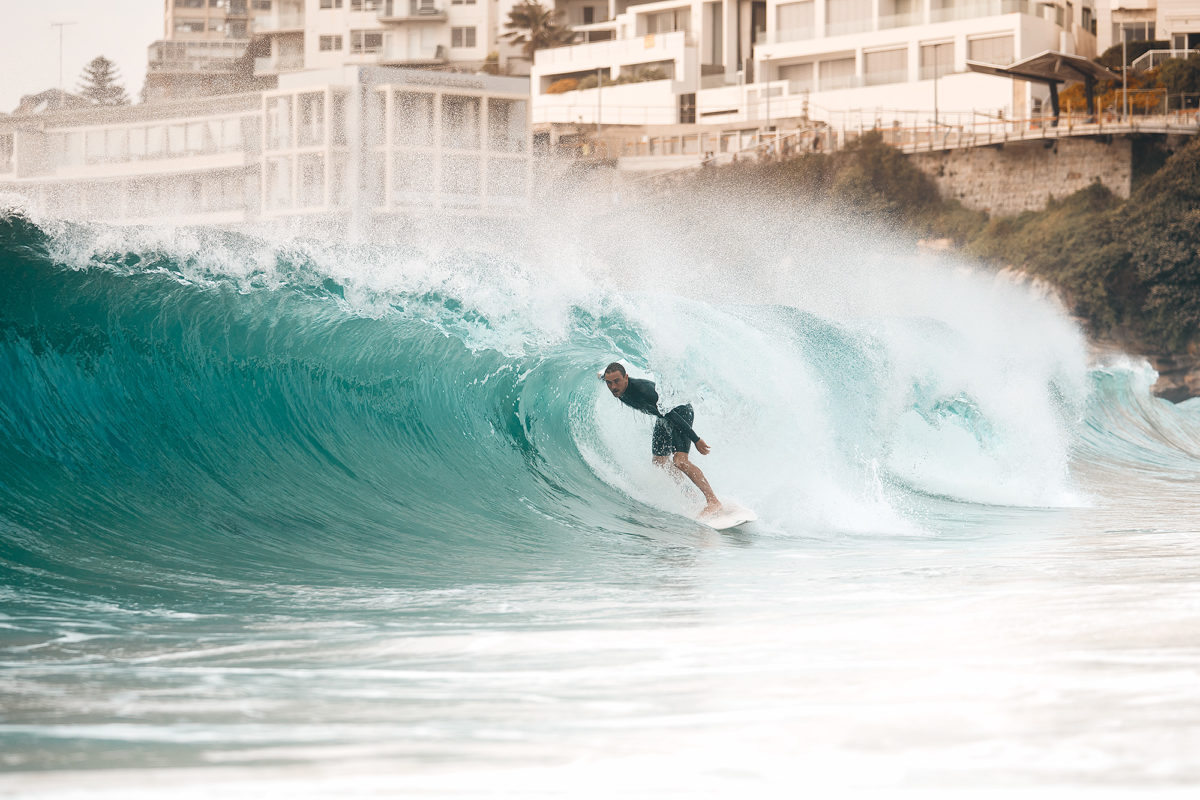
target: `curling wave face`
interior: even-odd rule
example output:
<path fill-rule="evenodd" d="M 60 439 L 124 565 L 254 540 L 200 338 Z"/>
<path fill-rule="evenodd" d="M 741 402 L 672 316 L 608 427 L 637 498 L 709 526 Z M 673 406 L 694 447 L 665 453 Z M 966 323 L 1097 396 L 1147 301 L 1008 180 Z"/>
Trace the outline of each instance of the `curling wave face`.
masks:
<path fill-rule="evenodd" d="M 0 572 L 15 586 L 125 587 L 128 592 L 210 591 L 221 582 L 374 582 L 418 585 L 510 574 L 569 571 L 644 537 L 687 537 L 700 501 L 649 464 L 650 421 L 613 403 L 594 374 L 614 357 L 658 381 L 665 400 L 694 403 L 697 430 L 715 449 L 702 464 L 719 494 L 757 508 L 764 535 L 915 532 L 922 528 L 912 498 L 935 496 L 969 504 L 1055 506 L 1087 501 L 1071 474 L 1071 453 L 1152 460 L 1197 440 L 1190 428 L 1163 441 L 1164 419 L 1183 413 L 1151 401 L 1113 401 L 1115 380 L 1136 394 L 1140 371 L 1101 369 L 1089 381 L 1081 336 L 1064 315 L 1020 286 L 936 264 L 825 264 L 823 270 L 763 263 L 770 279 L 720 287 L 698 267 L 671 292 L 592 265 L 575 269 L 474 249 L 432 251 L 415 246 L 281 245 L 226 232 L 156 239 L 153 233 L 64 226 L 44 229 L 13 213 L 0 224 Z"/>

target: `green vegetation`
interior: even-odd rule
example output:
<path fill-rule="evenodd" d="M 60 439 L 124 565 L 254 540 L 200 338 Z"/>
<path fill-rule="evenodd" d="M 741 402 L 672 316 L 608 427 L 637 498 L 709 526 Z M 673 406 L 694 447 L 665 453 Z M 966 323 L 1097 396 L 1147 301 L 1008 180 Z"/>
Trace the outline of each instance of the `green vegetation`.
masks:
<path fill-rule="evenodd" d="M 119 83 L 119 76 L 116 64 L 102 55 L 96 57 L 86 65 L 80 78 L 79 89 L 80 94 L 95 104 L 106 106 L 121 106 L 130 104 L 124 88 Z"/>
<path fill-rule="evenodd" d="M 505 27 L 508 31 L 499 37 L 521 47 L 523 56 L 532 62 L 534 53 L 538 50 L 571 44 L 575 41 L 576 33 L 568 26 L 562 22 L 563 15 L 561 11 L 544 6 L 536 0 L 527 0 L 511 8 Z"/>
<path fill-rule="evenodd" d="M 949 238 L 962 253 L 996 266 L 1014 266 L 1054 283 L 1094 335 L 1116 338 L 1143 352 L 1179 352 L 1200 339 L 1200 137 L 1169 156 L 1158 170 L 1140 180 L 1128 201 L 1120 200 L 1098 183 L 1060 200 L 1052 200 L 1044 210 L 993 219 L 939 197 L 933 181 L 875 133 L 869 133 L 847 148 L 834 154 L 809 153 L 781 162 L 742 162 L 725 167 L 701 170 L 676 188 L 691 195 L 708 188 L 720 195 L 741 189 L 773 197 L 833 205 L 854 216 L 871 218 L 910 238 Z"/>
<path fill-rule="evenodd" d="M 1056 283 L 1096 334 L 1120 335 L 1145 349 L 1180 351 L 1200 336 L 1200 140 L 1195 139 L 1168 158 L 1161 168 L 1142 182 L 1127 201 L 1122 202 L 1098 184 L 1051 204 L 1045 210 L 993 221 L 968 243 L 968 252 L 1023 267 Z"/>

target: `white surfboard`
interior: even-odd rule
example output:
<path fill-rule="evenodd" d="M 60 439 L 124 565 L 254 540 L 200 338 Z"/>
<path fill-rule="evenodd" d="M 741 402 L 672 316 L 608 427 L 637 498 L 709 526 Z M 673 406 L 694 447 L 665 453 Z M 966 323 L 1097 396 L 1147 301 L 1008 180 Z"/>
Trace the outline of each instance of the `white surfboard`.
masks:
<path fill-rule="evenodd" d="M 700 523 L 718 530 L 724 530 L 757 520 L 757 516 L 755 512 L 749 509 L 732 505 L 724 505 L 721 510 L 714 514 L 702 516 L 697 518 Z"/>

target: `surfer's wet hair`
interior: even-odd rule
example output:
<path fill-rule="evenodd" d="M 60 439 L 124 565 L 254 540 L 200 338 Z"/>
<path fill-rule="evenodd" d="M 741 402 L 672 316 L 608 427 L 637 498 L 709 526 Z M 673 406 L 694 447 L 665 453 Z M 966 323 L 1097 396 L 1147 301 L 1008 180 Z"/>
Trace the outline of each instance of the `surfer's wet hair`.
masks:
<path fill-rule="evenodd" d="M 604 375 L 613 372 L 617 372 L 623 375 L 627 375 L 626 370 L 622 364 L 618 362 L 612 362 L 604 369 Z"/>

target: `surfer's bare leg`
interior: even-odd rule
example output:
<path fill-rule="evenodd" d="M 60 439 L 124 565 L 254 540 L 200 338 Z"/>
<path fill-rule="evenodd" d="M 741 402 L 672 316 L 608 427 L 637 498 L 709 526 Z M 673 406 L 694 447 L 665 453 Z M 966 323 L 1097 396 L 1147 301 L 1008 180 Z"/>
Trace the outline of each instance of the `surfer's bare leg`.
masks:
<path fill-rule="evenodd" d="M 673 462 L 675 467 L 692 481 L 705 497 L 706 505 L 700 514 L 708 514 L 713 513 L 720 509 L 721 505 L 706 478 L 700 468 L 690 462 L 686 453 L 676 452 L 673 455 Z"/>

